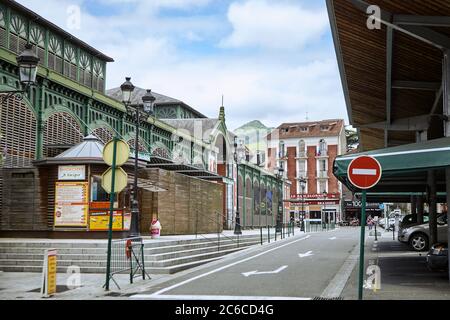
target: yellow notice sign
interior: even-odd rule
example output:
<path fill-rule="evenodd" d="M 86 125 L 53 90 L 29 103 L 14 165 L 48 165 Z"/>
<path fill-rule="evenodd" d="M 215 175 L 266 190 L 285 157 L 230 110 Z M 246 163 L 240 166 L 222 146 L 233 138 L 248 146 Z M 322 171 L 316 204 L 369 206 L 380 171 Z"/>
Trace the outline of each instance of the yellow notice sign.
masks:
<path fill-rule="evenodd" d="M 43 275 L 41 291 L 42 296 L 48 297 L 56 293 L 56 282 L 57 260 L 57 249 L 47 249 L 44 258 Z"/>

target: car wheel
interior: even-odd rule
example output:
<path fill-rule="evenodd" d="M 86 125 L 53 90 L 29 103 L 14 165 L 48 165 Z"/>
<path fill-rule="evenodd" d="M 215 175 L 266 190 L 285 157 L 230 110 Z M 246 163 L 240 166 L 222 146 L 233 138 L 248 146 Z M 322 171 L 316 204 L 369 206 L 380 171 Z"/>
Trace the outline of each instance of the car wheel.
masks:
<path fill-rule="evenodd" d="M 416 251 L 423 251 L 428 250 L 429 245 L 428 236 L 422 233 L 416 233 L 411 236 L 409 243 L 412 249 Z"/>

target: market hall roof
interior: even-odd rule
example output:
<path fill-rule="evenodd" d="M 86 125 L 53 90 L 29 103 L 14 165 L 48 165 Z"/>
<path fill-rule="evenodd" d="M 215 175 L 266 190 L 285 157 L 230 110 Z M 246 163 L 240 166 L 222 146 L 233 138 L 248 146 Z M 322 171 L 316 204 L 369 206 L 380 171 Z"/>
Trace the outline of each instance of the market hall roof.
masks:
<path fill-rule="evenodd" d="M 430 139 L 441 137 L 442 121 L 438 120 L 442 113 L 441 92 L 443 48 L 450 48 L 450 2 L 446 0 L 418 0 L 404 1 L 382 0 L 327 0 L 328 11 L 350 124 L 359 129 L 360 139 L 362 150 L 369 150 L 415 142 L 416 131 L 429 129 Z M 369 5 L 377 5 L 381 10 L 381 28 L 372 30 L 367 27 L 369 21 L 367 11 Z"/>
<path fill-rule="evenodd" d="M 180 105 L 192 112 L 199 118 L 206 118 L 206 116 L 201 113 L 187 104 L 180 100 L 170 97 L 152 91 L 152 94 L 156 99 L 154 103 L 155 106 L 160 105 Z M 142 104 L 142 96 L 147 93 L 146 89 L 135 87 L 135 88 L 131 96 L 131 103 L 134 105 L 138 105 Z M 122 101 L 122 92 L 119 86 L 115 88 L 109 89 L 106 92 L 107 95 L 119 101 Z"/>
<path fill-rule="evenodd" d="M 24 15 L 30 18 L 35 22 L 47 27 L 77 45 L 81 47 L 88 52 L 94 56 L 98 58 L 107 62 L 114 62 L 113 58 L 109 57 L 98 50 L 89 45 L 83 41 L 77 38 L 63 29 L 24 6 L 17 2 L 13 0 L 1 0 L 4 4 L 9 6 Z"/>

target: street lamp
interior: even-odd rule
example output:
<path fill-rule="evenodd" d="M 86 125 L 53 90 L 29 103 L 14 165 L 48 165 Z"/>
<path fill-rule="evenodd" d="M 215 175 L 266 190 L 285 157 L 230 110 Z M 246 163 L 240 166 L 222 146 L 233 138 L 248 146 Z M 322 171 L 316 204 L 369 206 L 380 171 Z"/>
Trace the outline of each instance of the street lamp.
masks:
<path fill-rule="evenodd" d="M 239 205 L 239 163 L 240 159 L 238 157 L 238 149 L 237 151 L 238 145 L 238 137 L 234 135 L 234 161 L 236 162 L 237 178 L 236 190 L 237 198 L 237 203 L 235 218 L 235 222 L 234 235 L 238 235 L 242 234 L 240 222 Z"/>
<path fill-rule="evenodd" d="M 300 182 L 300 186 L 302 191 L 302 202 L 301 225 L 301 231 L 304 231 L 304 220 L 305 216 L 304 207 L 304 193 L 306 186 L 306 179 L 302 177 L 299 182 Z"/>
<path fill-rule="evenodd" d="M 323 210 L 325 214 L 325 219 L 328 220 L 328 214 L 326 210 L 326 206 L 327 192 L 324 190 L 322 194 L 323 194 L 324 199 L 324 203 Z M 326 223 L 328 222 L 327 220 Z"/>
<path fill-rule="evenodd" d="M 280 161 L 280 165 L 276 170 L 276 176 L 278 180 L 281 180 L 281 189 L 277 187 L 278 191 L 278 207 L 276 228 L 276 232 L 281 232 L 282 230 L 282 217 L 283 219 L 282 211 L 283 209 L 282 193 L 281 191 L 283 187 L 283 179 L 284 173 L 283 162 Z"/>
<path fill-rule="evenodd" d="M 37 66 L 40 60 L 39 58 L 32 49 L 32 45 L 28 43 L 25 46 L 25 48 L 16 58 L 19 70 L 19 79 L 22 86 L 22 90 L 0 91 L 6 95 L 0 95 L 0 102 L 6 101 L 8 99 L 12 97 L 20 98 L 22 94 L 26 93 L 31 85 L 36 84 Z"/>
<path fill-rule="evenodd" d="M 127 77 L 125 82 L 121 86 L 122 96 L 122 100 L 127 110 L 128 115 L 132 118 L 135 123 L 135 141 L 134 172 L 134 180 L 131 205 L 131 216 L 130 237 L 140 237 L 139 216 L 138 191 L 138 167 L 139 145 L 139 130 L 141 122 L 146 122 L 149 116 L 153 115 L 154 111 L 154 106 L 153 106 L 155 99 L 150 90 L 146 91 L 142 98 L 142 105 L 138 104 L 133 105 L 131 101 L 131 96 L 135 86 L 130 82 L 131 78 Z M 151 124 L 151 131 L 153 127 L 153 124 Z"/>

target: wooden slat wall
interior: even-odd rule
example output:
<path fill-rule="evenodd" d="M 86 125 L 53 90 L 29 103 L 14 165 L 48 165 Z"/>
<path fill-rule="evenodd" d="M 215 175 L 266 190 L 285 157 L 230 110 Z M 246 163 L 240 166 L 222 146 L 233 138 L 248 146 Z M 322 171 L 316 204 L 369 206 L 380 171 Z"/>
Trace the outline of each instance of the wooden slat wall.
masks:
<path fill-rule="evenodd" d="M 39 173 L 37 169 L 31 168 L 27 169 L 3 169 L 3 186 L 1 230 L 45 230 L 47 229 L 45 216 L 41 210 L 41 200 L 39 182 Z"/>
<path fill-rule="evenodd" d="M 192 234 L 196 232 L 201 233 L 213 233 L 222 230 L 222 224 L 217 222 L 222 220 L 223 204 L 223 188 L 221 184 L 206 181 L 179 174 L 174 172 L 157 169 L 145 169 L 144 177 L 168 190 L 161 192 L 153 193 L 152 197 L 152 213 L 157 213 L 162 226 L 162 234 Z M 142 202 L 143 204 L 147 204 L 150 200 L 145 198 L 150 196 L 152 192 L 144 192 Z M 142 210 L 144 217 L 149 214 L 148 209 L 148 204 Z"/>

